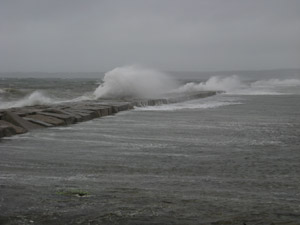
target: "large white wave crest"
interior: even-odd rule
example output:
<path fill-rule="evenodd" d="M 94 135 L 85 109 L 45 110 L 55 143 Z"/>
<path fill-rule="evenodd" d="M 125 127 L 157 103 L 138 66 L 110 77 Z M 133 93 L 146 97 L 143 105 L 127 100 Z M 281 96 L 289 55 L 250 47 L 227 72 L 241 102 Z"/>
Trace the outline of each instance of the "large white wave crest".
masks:
<path fill-rule="evenodd" d="M 167 75 L 161 72 L 156 71 L 151 69 L 144 68 L 140 66 L 126 66 L 116 68 L 106 73 L 102 84 L 95 90 L 94 94 L 96 98 L 110 98 L 133 97 L 148 98 L 152 97 L 156 97 L 169 91 L 173 89 L 177 86 L 176 82 Z"/>

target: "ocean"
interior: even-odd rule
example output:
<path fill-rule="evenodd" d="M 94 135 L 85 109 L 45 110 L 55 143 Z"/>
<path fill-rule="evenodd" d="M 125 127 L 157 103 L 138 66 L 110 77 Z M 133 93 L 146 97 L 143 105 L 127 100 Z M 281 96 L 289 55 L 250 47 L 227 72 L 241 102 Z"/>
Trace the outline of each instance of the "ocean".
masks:
<path fill-rule="evenodd" d="M 183 73 L 176 91 L 180 93 L 202 90 L 217 90 L 222 92 L 215 96 L 174 104 L 140 107 L 113 115 L 73 125 L 32 131 L 26 134 L 0 139 L 0 223 L 7 224 L 212 224 L 216 225 L 231 224 L 247 225 L 262 224 L 300 224 L 300 73 L 288 78 L 277 73 L 273 77 L 260 75 L 257 71 L 255 77 L 238 75 L 186 78 Z M 0 108 L 40 104 L 54 104 L 72 101 L 82 101 L 104 93 L 111 97 L 117 91 L 119 95 L 140 94 L 141 88 L 131 88 L 140 85 L 145 89 L 141 81 L 134 83 L 116 79 L 113 75 L 108 79 L 90 79 L 0 78 Z M 157 92 L 166 86 L 154 86 L 155 82 L 150 82 Z"/>

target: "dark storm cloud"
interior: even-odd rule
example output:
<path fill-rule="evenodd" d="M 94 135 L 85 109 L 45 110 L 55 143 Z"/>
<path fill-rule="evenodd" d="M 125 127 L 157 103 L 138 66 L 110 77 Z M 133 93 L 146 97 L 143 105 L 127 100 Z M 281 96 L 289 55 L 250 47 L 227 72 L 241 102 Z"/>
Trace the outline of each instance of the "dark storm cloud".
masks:
<path fill-rule="evenodd" d="M 134 63 L 139 63 L 165 70 L 215 70 L 258 69 L 299 67 L 300 49 L 300 0 L 254 0 L 250 1 L 242 0 L 154 0 L 150 1 L 136 0 L 105 1 L 87 0 L 83 1 L 75 0 L 0 0 L 0 71 L 105 71 L 114 67 Z"/>

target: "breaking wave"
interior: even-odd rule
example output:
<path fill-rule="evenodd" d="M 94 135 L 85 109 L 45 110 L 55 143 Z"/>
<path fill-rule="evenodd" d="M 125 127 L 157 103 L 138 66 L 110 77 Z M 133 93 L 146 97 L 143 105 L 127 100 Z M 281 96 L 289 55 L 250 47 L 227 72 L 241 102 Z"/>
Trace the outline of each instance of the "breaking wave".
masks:
<path fill-rule="evenodd" d="M 191 82 L 184 85 L 180 87 L 175 91 L 178 92 L 186 92 L 205 91 L 213 91 L 211 90 L 218 91 L 223 91 L 227 92 L 238 89 L 247 87 L 241 82 L 241 81 L 238 76 L 234 75 L 232 76 L 223 78 L 215 76 L 211 78 L 204 82 L 197 83 Z"/>
<path fill-rule="evenodd" d="M 192 92 L 207 91 L 220 91 L 226 94 L 241 95 L 278 95 L 291 94 L 287 88 L 290 87 L 296 87 L 300 86 L 300 79 L 274 79 L 254 81 L 252 82 L 242 80 L 239 76 L 235 75 L 225 77 L 219 76 L 214 76 L 203 82 L 198 83 L 194 82 L 190 82 L 183 85 L 179 86 L 177 81 L 164 73 L 138 66 L 126 66 L 116 68 L 106 73 L 103 81 L 94 92 L 94 99 L 105 98 L 122 98 L 126 97 L 147 98 L 154 98 L 169 93 L 184 94 Z"/>
<path fill-rule="evenodd" d="M 261 81 L 250 82 L 242 81 L 238 75 L 234 75 L 227 77 L 222 77 L 216 76 L 212 77 L 206 81 L 198 83 L 192 82 L 186 84 L 180 87 L 173 92 L 182 93 L 200 91 L 222 91 L 227 94 L 244 95 L 276 95 L 291 94 L 285 91 L 284 88 L 291 87 L 295 87 L 300 86 L 300 80 L 296 79 L 286 79 L 282 80 L 278 79 L 260 80 Z"/>
<path fill-rule="evenodd" d="M 25 85 L 18 88 L 10 88 L 0 87 L 0 109 L 18 107 L 40 105 L 48 105 L 61 103 L 110 98 L 160 98 L 167 94 L 171 94 L 184 95 L 192 92 L 207 91 L 220 91 L 227 95 L 273 95 L 296 94 L 300 94 L 300 79 L 272 79 L 252 81 L 248 81 L 242 80 L 239 76 L 235 75 L 225 77 L 219 76 L 214 76 L 203 82 L 190 82 L 180 86 L 178 82 L 173 78 L 166 74 L 155 70 L 134 65 L 130 66 L 118 67 L 106 73 L 102 82 L 98 83 L 95 90 L 95 83 L 91 83 L 90 92 L 84 92 L 87 94 L 77 94 L 78 86 L 73 87 L 70 81 L 70 87 L 65 87 L 72 91 L 66 96 L 62 92 L 56 93 L 56 90 L 60 90 L 55 87 L 47 89 L 47 92 L 56 98 L 48 97 L 45 92 L 36 90 L 29 88 Z M 221 105 L 232 104 L 232 102 L 215 102 L 203 103 L 194 106 L 191 104 L 184 107 L 193 108 L 218 107 Z M 176 104 L 171 107 L 182 107 Z M 33 83 L 34 88 L 40 86 Z"/>
<path fill-rule="evenodd" d="M 97 99 L 100 98 L 118 98 L 127 97 L 150 98 L 157 97 L 168 92 L 172 90 L 178 86 L 175 80 L 171 78 L 167 75 L 161 72 L 156 71 L 151 69 L 144 68 L 140 66 L 127 66 L 116 68 L 106 73 L 102 84 L 95 90 L 94 95 Z"/>
<path fill-rule="evenodd" d="M 40 105 L 47 105 L 54 104 L 57 102 L 51 98 L 48 97 L 40 91 L 34 91 L 34 92 L 27 96 L 19 100 L 6 102 L 2 102 L 0 103 L 0 107 L 1 109 L 17 107 L 29 106 Z"/>

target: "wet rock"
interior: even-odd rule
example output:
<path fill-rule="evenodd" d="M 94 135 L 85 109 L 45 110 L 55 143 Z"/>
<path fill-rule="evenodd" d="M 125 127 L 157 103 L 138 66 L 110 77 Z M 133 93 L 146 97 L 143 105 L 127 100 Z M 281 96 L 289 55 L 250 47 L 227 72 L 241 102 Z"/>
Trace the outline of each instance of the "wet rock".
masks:
<path fill-rule="evenodd" d="M 93 107 L 88 107 L 84 106 L 81 108 L 79 108 L 80 112 L 83 113 L 90 114 L 92 118 L 96 118 L 101 117 L 101 110 L 97 109 L 99 108 Z"/>
<path fill-rule="evenodd" d="M 67 111 L 71 113 L 76 117 L 76 121 L 79 122 L 90 120 L 95 118 L 99 117 L 99 114 L 97 112 L 83 109 L 70 109 Z"/>
<path fill-rule="evenodd" d="M 110 115 L 113 113 L 113 109 L 112 106 L 106 105 L 98 105 L 95 104 L 93 105 L 84 106 L 84 110 L 85 109 L 96 111 L 98 112 L 99 116 L 105 116 Z"/>
<path fill-rule="evenodd" d="M 21 134 L 26 132 L 27 131 L 23 128 L 18 126 L 13 125 L 13 124 L 3 120 L 0 120 L 0 126 L 5 127 L 11 127 L 14 131 L 15 134 Z"/>
<path fill-rule="evenodd" d="M 76 118 L 76 122 L 82 122 L 90 120 L 94 118 L 90 113 L 86 113 L 85 111 L 81 111 L 77 110 L 79 111 L 75 110 L 77 111 L 72 110 L 72 114 L 73 112 Z"/>
<path fill-rule="evenodd" d="M 24 119 L 35 124 L 46 127 L 52 127 L 53 125 L 42 121 L 27 117 L 23 117 L 23 119 Z"/>
<path fill-rule="evenodd" d="M 121 111 L 130 110 L 128 109 L 133 109 L 133 105 L 130 103 L 113 103 L 115 102 L 111 103 L 112 111 L 112 113 L 117 113 Z"/>
<path fill-rule="evenodd" d="M 48 108 L 50 109 L 46 109 L 42 111 L 44 112 L 51 113 L 63 114 L 68 115 L 73 115 L 71 113 L 66 111 L 62 109 Z"/>
<path fill-rule="evenodd" d="M 50 116 L 43 115 L 37 114 L 33 115 L 29 115 L 25 117 L 31 119 L 33 119 L 34 120 L 43 122 L 49 124 L 56 126 L 59 126 L 67 124 L 64 122 L 66 121 Z"/>
<path fill-rule="evenodd" d="M 14 129 L 11 127 L 3 125 L 0 125 L 0 137 L 6 137 L 11 136 L 15 134 L 16 134 Z"/>
<path fill-rule="evenodd" d="M 91 120 L 92 119 L 100 117 L 102 115 L 96 110 L 84 110 L 85 113 L 90 115 Z"/>
<path fill-rule="evenodd" d="M 2 119 L 15 125 L 21 127 L 26 130 L 26 131 L 35 129 L 42 128 L 42 126 L 37 125 L 27 121 L 22 118 L 16 114 L 12 112 L 8 111 L 5 111 L 3 116 Z"/>
<path fill-rule="evenodd" d="M 112 114 L 112 108 L 110 107 L 104 107 L 100 109 L 101 113 L 101 116 L 107 116 Z"/>
<path fill-rule="evenodd" d="M 57 118 L 64 121 L 66 125 L 72 124 L 76 122 L 76 119 L 74 115 L 68 115 L 64 114 L 52 113 L 43 112 L 39 112 L 39 115 L 49 116 L 52 117 Z"/>

